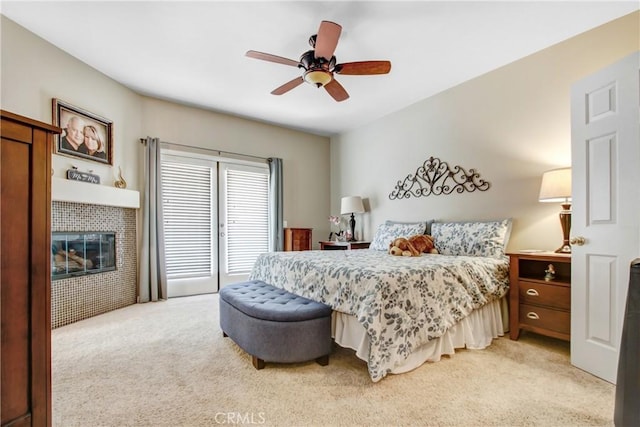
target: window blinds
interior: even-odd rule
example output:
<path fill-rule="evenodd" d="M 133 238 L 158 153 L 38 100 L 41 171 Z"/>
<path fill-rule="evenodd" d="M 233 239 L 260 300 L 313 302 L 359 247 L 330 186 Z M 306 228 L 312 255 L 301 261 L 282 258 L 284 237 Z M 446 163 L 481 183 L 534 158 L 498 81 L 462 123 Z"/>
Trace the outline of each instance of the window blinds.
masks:
<path fill-rule="evenodd" d="M 268 251 L 268 171 L 250 171 L 229 166 L 226 170 L 226 180 L 227 254 L 227 273 L 232 274 L 249 273 L 258 255 Z"/>
<path fill-rule="evenodd" d="M 211 167 L 193 164 L 173 162 L 164 160 L 162 164 L 162 189 L 165 235 L 165 246 L 167 275 L 168 279 L 208 276 L 212 275 L 212 238 L 215 232 L 213 225 L 212 176 L 215 171 Z"/>

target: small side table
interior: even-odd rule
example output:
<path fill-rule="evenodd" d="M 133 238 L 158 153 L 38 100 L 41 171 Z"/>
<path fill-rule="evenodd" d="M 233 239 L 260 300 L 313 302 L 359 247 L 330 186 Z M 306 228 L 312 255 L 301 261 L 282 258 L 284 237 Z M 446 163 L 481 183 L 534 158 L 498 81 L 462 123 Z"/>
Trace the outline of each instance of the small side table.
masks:
<path fill-rule="evenodd" d="M 342 242 L 336 241 L 320 241 L 320 250 L 346 250 L 365 249 L 369 248 L 371 242 L 365 241 Z"/>
<path fill-rule="evenodd" d="M 516 252 L 508 254 L 510 258 L 510 336 L 511 340 L 517 340 L 521 329 L 568 341 L 570 341 L 571 319 L 571 255 L 548 252 L 533 253 Z M 551 263 L 554 267 L 556 273 L 551 277 L 544 276 Z"/>

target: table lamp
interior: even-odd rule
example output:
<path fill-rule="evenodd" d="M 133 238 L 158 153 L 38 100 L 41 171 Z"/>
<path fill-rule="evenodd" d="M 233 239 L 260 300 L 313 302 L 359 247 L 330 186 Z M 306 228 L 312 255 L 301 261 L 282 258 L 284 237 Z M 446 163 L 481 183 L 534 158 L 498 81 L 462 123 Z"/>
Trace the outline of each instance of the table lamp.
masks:
<path fill-rule="evenodd" d="M 539 197 L 539 202 L 553 202 L 562 204 L 562 209 L 559 215 L 563 234 L 563 245 L 554 252 L 571 254 L 571 248 L 569 239 L 571 224 L 571 167 L 566 168 L 562 168 L 550 170 L 543 174 Z"/>
<path fill-rule="evenodd" d="M 361 196 L 347 196 L 341 198 L 341 214 L 351 214 L 350 220 L 349 222 L 351 234 L 349 241 L 355 241 L 355 220 L 354 213 L 363 213 L 365 212 Z"/>

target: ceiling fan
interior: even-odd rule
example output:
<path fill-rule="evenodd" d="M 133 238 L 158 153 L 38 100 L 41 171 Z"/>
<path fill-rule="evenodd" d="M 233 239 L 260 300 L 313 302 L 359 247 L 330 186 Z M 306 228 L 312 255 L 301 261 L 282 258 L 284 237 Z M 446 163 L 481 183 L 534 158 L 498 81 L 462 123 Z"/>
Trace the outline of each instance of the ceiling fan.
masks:
<path fill-rule="evenodd" d="M 309 44 L 314 48 L 303 53 L 298 61 L 266 53 L 250 50 L 245 53 L 247 57 L 298 67 L 304 70 L 303 75 L 292 80 L 273 90 L 270 94 L 281 95 L 295 88 L 304 82 L 312 84 L 319 88 L 323 87 L 338 102 L 348 99 L 349 95 L 341 84 L 335 79 L 334 74 L 351 75 L 365 75 L 388 74 L 391 68 L 391 61 L 369 61 L 351 62 L 338 64 L 334 54 L 342 28 L 339 24 L 329 21 L 322 21 L 317 33 L 309 38 Z"/>

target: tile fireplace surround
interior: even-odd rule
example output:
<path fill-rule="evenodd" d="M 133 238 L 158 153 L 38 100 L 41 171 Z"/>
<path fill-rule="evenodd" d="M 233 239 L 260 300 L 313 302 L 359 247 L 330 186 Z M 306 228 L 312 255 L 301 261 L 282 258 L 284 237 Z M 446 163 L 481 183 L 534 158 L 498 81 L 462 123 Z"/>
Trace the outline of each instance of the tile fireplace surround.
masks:
<path fill-rule="evenodd" d="M 51 286 L 51 297 L 52 329 L 103 313 L 134 304 L 136 300 L 137 262 L 136 249 L 136 210 L 126 208 L 54 201 L 52 205 L 52 231 L 114 231 L 116 235 L 116 270 L 107 272 L 53 280 Z"/>
<path fill-rule="evenodd" d="M 67 185 L 66 180 L 54 180 L 52 191 L 52 232 L 65 231 L 112 231 L 116 233 L 116 270 L 100 273 L 54 280 L 51 284 L 51 302 L 52 328 L 56 328 L 136 303 L 137 273 L 136 222 L 137 205 L 113 206 L 97 204 L 92 199 L 87 203 L 60 200 L 67 198 L 61 188 Z M 120 194 L 131 195 L 128 190 L 118 190 Z M 73 191 L 73 198 L 77 197 L 78 191 Z M 96 188 L 91 184 L 83 184 L 91 186 L 90 190 Z M 69 183 L 75 189 L 76 183 Z"/>

